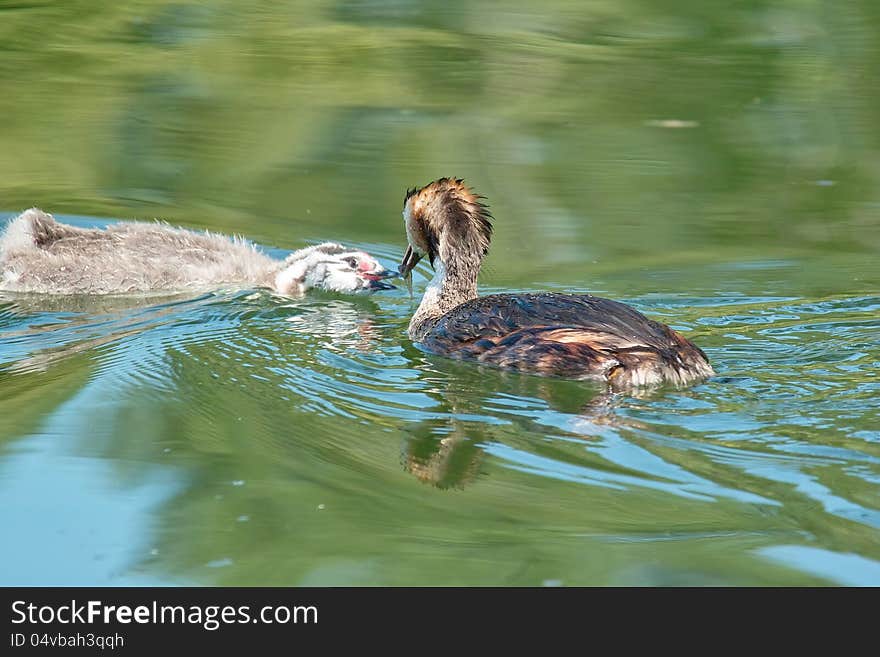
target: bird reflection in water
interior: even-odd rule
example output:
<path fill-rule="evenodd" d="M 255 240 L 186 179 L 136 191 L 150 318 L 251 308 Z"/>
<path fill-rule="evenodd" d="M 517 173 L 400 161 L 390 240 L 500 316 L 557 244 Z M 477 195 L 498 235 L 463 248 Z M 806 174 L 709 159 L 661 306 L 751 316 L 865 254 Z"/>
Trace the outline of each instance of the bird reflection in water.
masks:
<path fill-rule="evenodd" d="M 408 425 L 401 450 L 401 461 L 404 469 L 421 481 L 441 489 L 462 489 L 491 474 L 484 466 L 487 445 L 504 441 L 501 435 L 505 424 L 513 423 L 521 425 L 533 432 L 548 434 L 547 411 L 557 418 L 566 418 L 564 427 L 553 423 L 553 428 L 587 441 L 598 439 L 604 432 L 624 427 L 635 428 L 639 423 L 615 413 L 622 394 L 577 382 L 492 371 L 492 384 L 501 383 L 488 394 L 468 387 L 454 372 L 447 378 L 435 397 L 442 402 L 436 409 L 441 416 Z M 513 408 L 510 413 L 497 407 L 498 397 L 522 401 L 527 408 Z M 639 396 L 650 395 L 650 390 L 639 391 Z"/>
<path fill-rule="evenodd" d="M 363 308 L 347 300 L 332 300 L 323 305 L 303 307 L 292 304 L 289 306 L 297 310 L 297 314 L 284 318 L 291 324 L 294 333 L 311 338 L 320 338 L 323 342 L 320 347 L 338 352 L 353 348 L 364 353 L 377 351 L 380 335 L 370 313 L 364 312 Z"/>

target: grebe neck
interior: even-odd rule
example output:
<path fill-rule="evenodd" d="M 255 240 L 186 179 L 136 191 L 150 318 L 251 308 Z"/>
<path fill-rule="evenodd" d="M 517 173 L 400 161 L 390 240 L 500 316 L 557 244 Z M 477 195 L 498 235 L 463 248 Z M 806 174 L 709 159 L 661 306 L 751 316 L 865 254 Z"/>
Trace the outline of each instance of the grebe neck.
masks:
<path fill-rule="evenodd" d="M 466 259 L 451 259 L 447 264 L 438 258 L 435 265 L 435 274 L 425 291 L 419 306 L 409 324 L 408 333 L 411 339 L 418 341 L 424 338 L 442 316 L 464 302 L 477 298 L 477 277 L 479 270 L 479 261 L 475 265 Z"/>

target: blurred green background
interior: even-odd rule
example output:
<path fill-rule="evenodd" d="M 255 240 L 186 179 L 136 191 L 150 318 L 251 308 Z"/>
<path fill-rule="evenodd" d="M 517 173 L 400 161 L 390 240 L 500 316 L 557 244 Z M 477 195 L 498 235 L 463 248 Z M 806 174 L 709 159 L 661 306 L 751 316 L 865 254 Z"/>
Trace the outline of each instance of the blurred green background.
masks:
<path fill-rule="evenodd" d="M 877 209 L 880 85 L 880 8 L 873 2 L 645 2 L 361 2 L 66 2 L 0 2 L 0 141 L 0 191 L 3 208 L 11 211 L 37 204 L 57 213 L 133 218 L 160 217 L 187 224 L 215 226 L 283 246 L 317 235 L 399 243 L 402 190 L 443 175 L 464 176 L 488 197 L 499 219 L 498 243 L 509 257 L 491 263 L 501 273 L 540 266 L 529 257 L 536 238 L 556 257 L 582 269 L 598 255 L 656 260 L 688 253 L 694 260 L 795 251 L 877 252 L 880 248 Z"/>

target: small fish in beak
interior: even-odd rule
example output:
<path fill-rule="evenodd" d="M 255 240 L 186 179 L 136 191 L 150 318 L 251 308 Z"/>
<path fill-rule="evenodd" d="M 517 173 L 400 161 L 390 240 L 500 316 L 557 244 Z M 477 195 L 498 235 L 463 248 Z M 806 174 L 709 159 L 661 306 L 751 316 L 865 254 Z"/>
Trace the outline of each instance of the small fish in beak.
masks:
<path fill-rule="evenodd" d="M 400 265 L 399 268 L 399 276 L 403 279 L 406 284 L 411 297 L 413 296 L 412 285 L 412 270 L 421 259 L 423 257 L 415 251 L 410 244 L 408 245 Z"/>

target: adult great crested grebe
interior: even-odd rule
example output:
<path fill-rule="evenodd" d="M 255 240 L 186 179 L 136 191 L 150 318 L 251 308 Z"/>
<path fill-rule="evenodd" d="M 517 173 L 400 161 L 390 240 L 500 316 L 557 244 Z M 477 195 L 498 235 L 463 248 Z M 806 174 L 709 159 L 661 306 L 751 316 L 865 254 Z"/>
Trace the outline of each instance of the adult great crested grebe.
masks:
<path fill-rule="evenodd" d="M 225 284 L 244 284 L 270 288 L 279 294 L 297 296 L 312 288 L 348 293 L 360 293 L 393 287 L 382 280 L 395 275 L 368 254 L 333 243 L 324 243 L 295 251 L 282 261 L 270 258 L 248 241 L 205 232 L 200 233 L 159 223 L 123 222 L 111 225 L 106 230 L 81 228 L 57 222 L 51 216 L 33 207 L 11 221 L 0 238 L 0 290 L 54 294 L 78 294 L 97 295 L 160 291 L 181 291 L 203 289 Z"/>
<path fill-rule="evenodd" d="M 626 304 L 585 294 L 539 293 L 499 294 L 477 297 L 477 277 L 490 243 L 492 228 L 489 210 L 461 179 L 443 178 L 406 193 L 403 214 L 409 244 L 400 267 L 400 276 L 407 277 L 420 258 L 427 256 L 436 272 L 409 324 L 408 335 L 430 352 L 531 373 L 607 381 L 613 389 L 669 383 L 680 385 L 696 382 L 715 374 L 704 352 L 666 325 L 651 320 Z"/>

